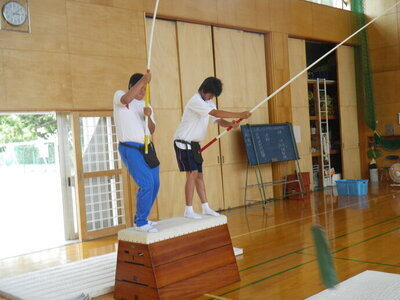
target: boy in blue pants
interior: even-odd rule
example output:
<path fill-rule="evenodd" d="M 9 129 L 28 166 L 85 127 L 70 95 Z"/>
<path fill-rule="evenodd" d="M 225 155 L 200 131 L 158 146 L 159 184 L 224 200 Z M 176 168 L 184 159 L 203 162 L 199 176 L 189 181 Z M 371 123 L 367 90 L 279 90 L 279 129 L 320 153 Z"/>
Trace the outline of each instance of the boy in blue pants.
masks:
<path fill-rule="evenodd" d="M 156 223 L 148 220 L 147 219 L 158 192 L 160 183 L 159 176 L 159 166 L 153 168 L 149 167 L 145 161 L 142 153 L 138 148 L 143 146 L 145 131 L 145 115 L 149 116 L 148 126 L 151 134 L 155 132 L 155 124 L 154 115 L 151 107 L 145 107 L 145 103 L 143 99 L 145 95 L 145 86 L 150 81 L 151 77 L 150 73 L 143 74 L 135 73 L 130 78 L 127 92 L 120 90 L 115 92 L 113 102 L 114 106 L 114 118 L 118 140 L 120 141 L 119 148 L 119 152 L 123 162 L 127 168 L 130 174 L 139 187 L 136 197 L 136 213 L 134 220 L 136 230 L 146 232 L 157 232 Z"/>

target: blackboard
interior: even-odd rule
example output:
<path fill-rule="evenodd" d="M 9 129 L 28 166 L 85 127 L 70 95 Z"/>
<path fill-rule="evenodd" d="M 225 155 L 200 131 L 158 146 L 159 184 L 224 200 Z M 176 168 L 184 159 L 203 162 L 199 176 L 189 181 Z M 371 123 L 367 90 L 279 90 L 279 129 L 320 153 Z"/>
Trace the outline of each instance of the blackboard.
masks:
<path fill-rule="evenodd" d="M 299 158 L 298 152 L 295 140 L 291 123 L 280 123 L 278 124 L 268 124 L 246 125 L 241 125 L 241 130 L 246 150 L 249 165 L 267 164 L 270 163 L 286 161 L 298 160 Z"/>

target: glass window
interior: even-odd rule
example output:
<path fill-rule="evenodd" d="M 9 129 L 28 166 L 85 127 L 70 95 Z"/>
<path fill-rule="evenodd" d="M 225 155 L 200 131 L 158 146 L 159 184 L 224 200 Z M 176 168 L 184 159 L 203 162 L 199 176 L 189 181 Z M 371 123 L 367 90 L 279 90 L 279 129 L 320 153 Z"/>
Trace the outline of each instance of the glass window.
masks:
<path fill-rule="evenodd" d="M 60 176 L 58 129 L 57 124 L 56 113 L 18 114 L 0 114 L 0 241 L 5 246 L 0 247 L 0 258 L 8 257 L 36 251 L 61 245 L 65 243 L 62 191 Z"/>
<path fill-rule="evenodd" d="M 330 6 L 342 9 L 350 10 L 350 0 L 305 0 L 307 1 Z"/>

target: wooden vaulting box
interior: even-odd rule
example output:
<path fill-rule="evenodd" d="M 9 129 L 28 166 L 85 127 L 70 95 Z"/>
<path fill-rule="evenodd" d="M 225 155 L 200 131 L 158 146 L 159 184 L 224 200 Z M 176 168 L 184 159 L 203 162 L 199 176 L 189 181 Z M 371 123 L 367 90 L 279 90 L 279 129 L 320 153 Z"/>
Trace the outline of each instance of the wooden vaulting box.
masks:
<path fill-rule="evenodd" d="M 137 232 L 132 227 L 119 232 L 119 238 L 115 290 L 115 298 L 128 300 L 157 299 L 189 299 L 240 280 L 238 270 L 225 216 L 218 217 L 205 217 L 199 220 L 188 219 L 181 217 L 159 221 L 159 233 L 147 233 Z"/>

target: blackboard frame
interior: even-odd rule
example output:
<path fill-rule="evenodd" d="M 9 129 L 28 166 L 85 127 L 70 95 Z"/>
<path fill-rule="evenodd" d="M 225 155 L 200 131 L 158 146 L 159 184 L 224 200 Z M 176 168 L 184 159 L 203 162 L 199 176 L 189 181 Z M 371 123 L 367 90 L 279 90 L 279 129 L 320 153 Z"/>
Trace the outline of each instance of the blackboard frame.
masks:
<path fill-rule="evenodd" d="M 275 123 L 273 124 L 251 124 L 241 125 L 241 130 L 246 151 L 248 163 L 250 166 L 265 164 L 269 164 L 279 162 L 299 160 L 300 159 L 291 123 Z M 272 158 L 269 156 L 264 159 L 259 157 L 260 153 L 259 148 L 255 148 L 254 137 L 253 132 L 257 127 L 261 127 L 265 130 L 273 131 L 282 128 L 286 131 L 285 147 L 290 147 L 288 148 L 291 152 L 291 156 L 287 159 L 282 159 L 282 157 L 277 158 L 275 157 Z M 250 136 L 252 140 L 250 143 L 247 135 L 251 135 Z M 266 153 L 265 148 L 261 149 Z"/>

